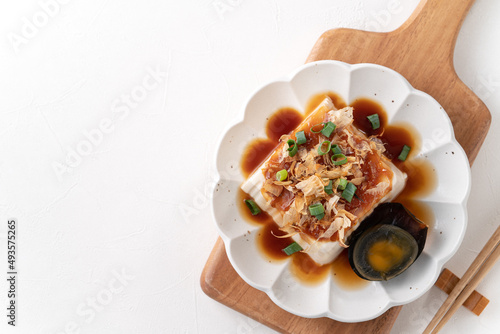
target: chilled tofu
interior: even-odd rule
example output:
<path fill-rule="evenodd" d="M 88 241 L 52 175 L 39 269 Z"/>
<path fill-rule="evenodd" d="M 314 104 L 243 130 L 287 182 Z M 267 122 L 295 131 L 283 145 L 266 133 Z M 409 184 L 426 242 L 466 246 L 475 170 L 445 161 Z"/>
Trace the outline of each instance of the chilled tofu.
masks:
<path fill-rule="evenodd" d="M 280 144 L 271 154 L 241 186 L 242 190 L 249 194 L 262 209 L 271 215 L 282 231 L 291 236 L 315 262 L 321 265 L 333 261 L 347 245 L 347 238 L 359 225 L 362 220 L 380 203 L 394 199 L 405 186 L 406 175 L 402 172 L 383 155 L 383 145 L 374 138 L 368 138 L 353 126 L 352 107 L 336 110 L 331 100 L 327 97 L 291 134 L 282 136 Z M 298 140 L 296 133 L 303 131 L 307 141 L 297 145 L 293 154 L 293 142 Z M 283 169 L 287 171 L 286 180 L 277 180 L 275 173 Z M 333 131 L 324 130 L 330 122 L 335 124 Z M 311 207 L 319 208 L 324 212 L 314 211 Z M 348 183 L 346 190 L 341 189 Z M 347 194 L 355 189 L 354 194 Z"/>

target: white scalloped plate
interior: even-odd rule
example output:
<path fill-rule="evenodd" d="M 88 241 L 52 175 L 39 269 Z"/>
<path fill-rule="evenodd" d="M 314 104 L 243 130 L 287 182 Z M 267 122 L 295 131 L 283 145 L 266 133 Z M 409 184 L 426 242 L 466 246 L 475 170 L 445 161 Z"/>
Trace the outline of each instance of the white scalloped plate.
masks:
<path fill-rule="evenodd" d="M 359 322 L 375 318 L 393 306 L 409 303 L 423 295 L 435 282 L 444 264 L 458 249 L 465 233 L 467 221 L 466 203 L 470 188 L 470 170 L 467 156 L 455 139 L 452 125 L 445 111 L 431 96 L 415 89 L 398 73 L 388 68 L 373 64 L 361 64 L 351 65 L 336 61 L 321 61 L 304 65 L 287 77 L 270 83 L 255 92 L 244 107 L 241 114 L 242 120 L 230 127 L 223 136 L 217 153 L 216 164 L 219 177 L 218 185 L 213 195 L 213 213 L 219 233 L 223 239 L 230 262 L 241 277 L 250 285 L 265 292 L 277 305 L 289 312 L 304 317 L 327 317 L 344 322 Z M 389 124 L 396 122 L 410 122 L 421 136 L 422 146 L 415 157 L 429 160 L 437 172 L 438 184 L 432 193 L 421 199 L 433 209 L 436 222 L 431 226 L 423 253 L 405 273 L 387 282 L 371 282 L 358 290 L 345 290 L 331 277 L 315 286 L 301 284 L 290 274 L 289 261 L 268 261 L 257 248 L 255 238 L 260 227 L 249 223 L 241 216 L 236 205 L 238 189 L 244 179 L 241 173 L 234 171 L 239 164 L 240 154 L 252 139 L 265 136 L 266 117 L 285 105 L 302 111 L 311 96 L 323 91 L 335 91 L 349 104 L 358 97 L 372 97 L 384 107 L 388 115 Z"/>

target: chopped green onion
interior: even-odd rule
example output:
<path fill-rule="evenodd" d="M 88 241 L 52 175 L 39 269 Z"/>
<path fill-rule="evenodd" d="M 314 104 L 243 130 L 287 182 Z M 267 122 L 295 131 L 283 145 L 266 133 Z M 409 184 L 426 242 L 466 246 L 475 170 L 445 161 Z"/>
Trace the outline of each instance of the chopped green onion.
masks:
<path fill-rule="evenodd" d="M 339 181 L 339 183 L 337 187 L 340 190 L 345 190 L 346 187 L 348 182 L 346 179 L 340 178 Z"/>
<path fill-rule="evenodd" d="M 323 205 L 320 203 L 316 203 L 309 206 L 309 211 L 311 215 L 316 216 L 317 219 L 319 220 L 323 218 L 324 217 L 324 213 L 325 211 Z"/>
<path fill-rule="evenodd" d="M 289 256 L 293 254 L 302 250 L 302 247 L 296 242 L 294 242 L 282 250 L 285 252 L 288 256 Z"/>
<path fill-rule="evenodd" d="M 332 133 L 336 128 L 336 125 L 333 123 L 329 121 L 324 125 L 324 126 L 321 132 L 325 137 L 330 137 Z"/>
<path fill-rule="evenodd" d="M 371 124 L 374 130 L 379 128 L 380 127 L 380 123 L 379 116 L 378 114 L 373 114 L 369 116 L 367 116 L 367 117 Z"/>
<path fill-rule="evenodd" d="M 331 142 L 327 140 L 326 140 L 322 142 L 318 148 L 318 153 L 320 156 L 325 154 L 329 152 L 331 147 Z M 326 145 L 325 149 L 322 148 Z"/>
<path fill-rule="evenodd" d="M 311 214 L 312 215 L 316 215 L 324 213 L 324 208 L 322 204 L 320 203 L 316 203 L 309 206 L 309 210 Z"/>
<path fill-rule="evenodd" d="M 319 133 L 323 130 L 324 126 L 324 123 L 320 123 L 318 124 L 317 124 L 311 127 L 310 130 L 313 133 Z M 317 131 L 315 130 L 314 129 L 319 126 L 323 126 L 323 128 L 320 128 L 322 129 Z"/>
<path fill-rule="evenodd" d="M 343 154 L 336 154 L 331 157 L 332 164 L 333 163 L 335 165 L 342 165 L 346 163 L 347 163 L 347 157 Z M 337 159 L 341 159 L 342 160 L 337 160 Z"/>
<path fill-rule="evenodd" d="M 335 145 L 332 145 L 331 149 L 334 155 L 335 154 L 342 154 L 342 152 L 340 148 L 337 144 L 333 144 Z"/>
<path fill-rule="evenodd" d="M 412 148 L 404 144 L 404 146 L 398 158 L 400 161 L 404 161 L 406 160 L 411 149 Z"/>
<path fill-rule="evenodd" d="M 348 182 L 346 186 L 344 191 L 342 193 L 342 197 L 348 201 L 350 203 L 357 189 L 357 187 L 353 184 L 350 182 Z"/>
<path fill-rule="evenodd" d="M 252 215 L 256 215 L 262 212 L 261 211 L 261 210 L 256 203 L 252 200 L 244 200 L 245 203 L 250 210 L 250 211 Z"/>
<path fill-rule="evenodd" d="M 288 173 L 286 169 L 283 169 L 279 171 L 276 174 L 276 179 L 279 181 L 285 181 L 287 179 L 288 175 Z"/>
<path fill-rule="evenodd" d="M 306 143 L 307 139 L 306 139 L 304 131 L 300 131 L 295 134 L 297 140 L 296 141 L 297 145 L 300 145 Z"/>
<path fill-rule="evenodd" d="M 328 194 L 333 194 L 333 182 L 334 181 L 330 180 L 328 185 L 324 187 L 324 191 Z"/>
<path fill-rule="evenodd" d="M 295 141 L 296 140 L 290 139 L 287 142 L 288 146 L 289 146 L 287 150 L 289 151 L 289 156 L 291 157 L 295 156 L 298 151 L 298 146 Z"/>

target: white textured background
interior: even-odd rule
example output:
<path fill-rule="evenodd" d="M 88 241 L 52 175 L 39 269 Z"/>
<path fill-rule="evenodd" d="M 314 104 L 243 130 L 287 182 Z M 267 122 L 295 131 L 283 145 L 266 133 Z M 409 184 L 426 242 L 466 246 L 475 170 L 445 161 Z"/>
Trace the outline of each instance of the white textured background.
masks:
<path fill-rule="evenodd" d="M 214 177 L 212 162 L 220 133 L 233 121 L 248 95 L 260 85 L 290 72 L 304 62 L 316 39 L 328 28 L 347 27 L 389 32 L 404 22 L 419 0 L 320 0 L 297 2 L 281 0 L 202 0 L 192 1 L 148 0 L 139 1 L 123 0 L 28 0 L 4 2 L 0 5 L 0 264 L 0 268 L 6 268 L 6 227 L 8 217 L 18 218 L 19 248 L 18 325 L 14 330 L 6 325 L 5 311 L 0 313 L 0 333 L 274 333 L 270 329 L 206 297 L 199 287 L 199 276 L 217 236 L 208 208 Z M 500 96 L 500 1 L 477 0 L 464 24 L 455 50 L 455 67 L 462 80 L 483 99 L 493 115 L 492 127 L 472 170 L 473 185 L 469 204 L 469 226 L 463 245 L 447 266 L 461 276 L 500 222 L 499 132 Z M 477 289 L 492 300 L 480 318 L 460 309 L 443 333 L 497 333 L 500 326 L 500 268 L 498 264 Z M 420 333 L 445 298 L 435 287 L 422 298 L 403 308 L 392 333 Z M 6 305 L 7 283 L 0 279 L 0 305 Z"/>

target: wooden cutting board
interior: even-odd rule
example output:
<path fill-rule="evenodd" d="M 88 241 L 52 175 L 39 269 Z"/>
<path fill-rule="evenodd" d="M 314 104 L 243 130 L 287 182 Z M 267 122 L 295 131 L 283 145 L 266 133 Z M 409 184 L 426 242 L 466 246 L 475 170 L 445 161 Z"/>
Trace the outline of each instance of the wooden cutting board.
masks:
<path fill-rule="evenodd" d="M 338 60 L 350 63 L 374 63 L 386 66 L 395 70 L 404 76 L 414 87 L 431 95 L 441 104 L 448 114 L 453 124 L 456 138 L 467 154 L 472 165 L 487 134 L 492 117 L 484 104 L 457 76 L 453 64 L 454 46 L 461 24 L 475 0 L 422 0 L 410 18 L 397 30 L 386 33 L 378 33 L 347 29 L 335 29 L 326 32 L 318 39 L 306 62 L 329 59 Z M 389 333 L 400 311 L 401 306 L 392 308 L 378 318 L 367 322 L 349 324 L 337 322 L 328 318 L 310 319 L 298 317 L 284 311 L 275 305 L 264 293 L 254 289 L 248 285 L 237 275 L 227 258 L 222 241 L 219 238 L 204 269 L 201 279 L 202 288 L 210 297 L 282 333 Z"/>

